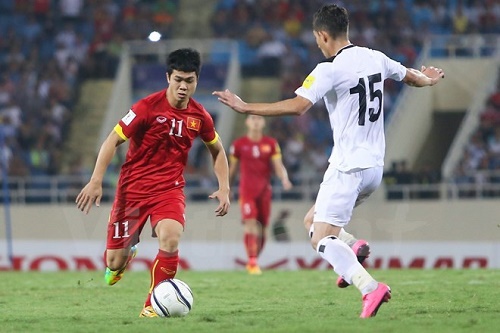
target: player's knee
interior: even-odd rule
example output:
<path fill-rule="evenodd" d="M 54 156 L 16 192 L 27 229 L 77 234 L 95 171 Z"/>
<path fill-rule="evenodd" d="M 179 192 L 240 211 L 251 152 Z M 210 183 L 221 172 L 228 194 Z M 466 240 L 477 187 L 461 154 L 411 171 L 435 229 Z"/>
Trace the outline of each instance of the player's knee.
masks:
<path fill-rule="evenodd" d="M 336 232 L 335 228 L 331 228 L 330 226 L 325 228 L 325 226 L 323 225 L 317 225 L 316 227 L 316 223 L 313 223 L 311 228 L 312 230 L 310 234 L 311 241 L 310 241 L 313 248 L 313 249 L 317 250 L 318 244 L 327 239 L 334 238 L 338 238 L 338 232 Z"/>
<path fill-rule="evenodd" d="M 260 228 L 258 221 L 255 219 L 245 219 L 243 222 L 244 226 L 244 230 L 246 233 L 250 233 L 255 234 L 259 232 Z"/>
<path fill-rule="evenodd" d="M 166 235 L 160 238 L 159 239 L 159 245 L 160 249 L 161 249 L 168 252 L 175 252 L 178 248 L 180 237 L 176 235 Z"/>

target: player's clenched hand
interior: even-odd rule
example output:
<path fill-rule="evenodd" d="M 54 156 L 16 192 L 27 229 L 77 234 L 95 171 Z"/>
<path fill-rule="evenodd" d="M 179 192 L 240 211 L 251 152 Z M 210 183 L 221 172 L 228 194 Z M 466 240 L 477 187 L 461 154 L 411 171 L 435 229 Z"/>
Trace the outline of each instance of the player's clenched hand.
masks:
<path fill-rule="evenodd" d="M 226 215 L 229 209 L 230 205 L 229 194 L 229 190 L 222 190 L 220 189 L 209 195 L 210 200 L 211 199 L 217 198 L 219 200 L 219 204 L 215 211 L 217 217 L 218 216 L 222 216 Z"/>
<path fill-rule="evenodd" d="M 432 66 L 426 67 L 427 66 L 422 66 L 421 68 L 421 72 L 431 79 L 431 86 L 436 84 L 440 79 L 444 78 L 444 72 L 441 68 L 437 68 Z"/>
<path fill-rule="evenodd" d="M 90 210 L 92 205 L 95 201 L 95 203 L 98 208 L 100 205 L 100 201 L 102 197 L 102 184 L 91 181 L 84 187 L 78 195 L 76 199 L 77 208 L 84 212 L 87 215 Z"/>
<path fill-rule="evenodd" d="M 219 101 L 224 104 L 228 106 L 234 110 L 240 113 L 245 113 L 244 106 L 245 108 L 246 103 L 238 96 L 227 89 L 223 91 L 215 91 L 211 94 L 217 96 Z"/>

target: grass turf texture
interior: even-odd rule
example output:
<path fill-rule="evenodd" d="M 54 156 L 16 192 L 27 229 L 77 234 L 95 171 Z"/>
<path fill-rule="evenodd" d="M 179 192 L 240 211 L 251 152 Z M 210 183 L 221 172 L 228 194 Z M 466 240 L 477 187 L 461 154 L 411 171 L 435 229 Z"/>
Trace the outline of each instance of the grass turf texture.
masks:
<path fill-rule="evenodd" d="M 334 273 L 327 271 L 306 270 L 302 271 L 266 271 L 260 276 L 249 276 L 244 271 L 226 272 L 198 272 L 180 271 L 176 277 L 190 284 L 194 294 L 194 307 L 190 314 L 183 318 L 138 318 L 149 283 L 149 274 L 145 272 L 128 272 L 116 286 L 104 285 L 102 272 L 60 272 L 54 273 L 22 272 L 0 272 L 0 332 L 170 332 L 287 332 L 471 332 L 497 332 L 500 325 L 500 270 L 371 270 L 376 278 L 389 284 L 392 289 L 392 300 L 381 307 L 377 317 L 369 319 L 358 319 L 361 309 L 361 296 L 355 288 L 336 289 Z"/>

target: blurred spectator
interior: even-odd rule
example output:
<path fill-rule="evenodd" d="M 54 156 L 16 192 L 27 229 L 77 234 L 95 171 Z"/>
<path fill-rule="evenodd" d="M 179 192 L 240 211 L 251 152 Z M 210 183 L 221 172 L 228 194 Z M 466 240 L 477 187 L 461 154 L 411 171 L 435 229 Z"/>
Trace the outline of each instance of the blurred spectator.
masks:
<path fill-rule="evenodd" d="M 14 101 L 14 98 L 10 98 L 4 106 L 0 108 L 0 117 L 4 118 L 10 126 L 11 126 L 16 130 L 18 129 L 21 124 L 22 111 L 18 104 Z"/>
<path fill-rule="evenodd" d="M 0 143 L 0 170 L 2 170 L 5 166 L 9 171 L 9 165 L 11 161 L 13 155 L 12 150 L 9 146 L 9 140 L 6 138 L 2 137 Z M 4 129 L 0 127 L 0 131 Z M 3 171 L 2 174 L 1 176 L 3 177 Z"/>
<path fill-rule="evenodd" d="M 458 195 L 459 197 L 464 198 L 473 197 L 475 194 L 473 189 L 471 186 L 474 182 L 474 177 L 472 177 L 470 171 L 466 165 L 464 160 L 461 160 L 458 165 L 454 173 L 453 177 L 452 182 L 458 186 L 459 186 Z"/>
<path fill-rule="evenodd" d="M 272 39 L 270 35 L 266 34 L 264 39 L 259 46 L 257 50 L 257 56 L 259 60 L 260 66 L 260 70 L 261 76 L 276 76 L 281 74 L 281 59 L 284 58 L 287 52 L 287 49 L 284 43 L 279 40 Z"/>
<path fill-rule="evenodd" d="M 464 12 L 464 9 L 462 4 L 460 3 L 456 8 L 455 12 L 453 16 L 453 32 L 457 34 L 463 34 L 467 32 L 469 25 L 469 19 Z"/>
<path fill-rule="evenodd" d="M 84 0 L 59 0 L 59 8 L 61 15 L 62 19 L 68 22 L 77 22 L 80 18 L 84 3 Z"/>
<path fill-rule="evenodd" d="M 476 131 L 471 138 L 470 142 L 465 147 L 467 159 L 466 160 L 468 165 L 471 170 L 476 170 L 480 167 L 481 161 L 487 154 L 486 150 L 486 146 L 484 140 L 480 131 Z"/>

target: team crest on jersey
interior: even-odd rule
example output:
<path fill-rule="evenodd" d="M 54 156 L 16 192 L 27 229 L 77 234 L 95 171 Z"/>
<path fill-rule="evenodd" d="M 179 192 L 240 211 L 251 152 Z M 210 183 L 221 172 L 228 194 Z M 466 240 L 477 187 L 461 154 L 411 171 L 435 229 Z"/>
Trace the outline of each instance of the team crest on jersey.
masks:
<path fill-rule="evenodd" d="M 271 152 L 271 146 L 267 144 L 264 144 L 263 146 L 262 144 L 260 148 L 263 153 L 267 153 Z"/>
<path fill-rule="evenodd" d="M 157 118 L 156 116 L 156 120 L 160 123 L 162 123 L 166 122 L 167 118 L 162 116 L 158 116 Z"/>
<path fill-rule="evenodd" d="M 315 77 L 311 75 L 308 75 L 303 82 L 302 86 L 307 89 L 309 89 L 311 87 L 315 80 Z"/>
<path fill-rule="evenodd" d="M 194 130 L 199 131 L 201 126 L 201 120 L 197 118 L 191 117 L 187 117 L 187 128 L 190 129 Z"/>

